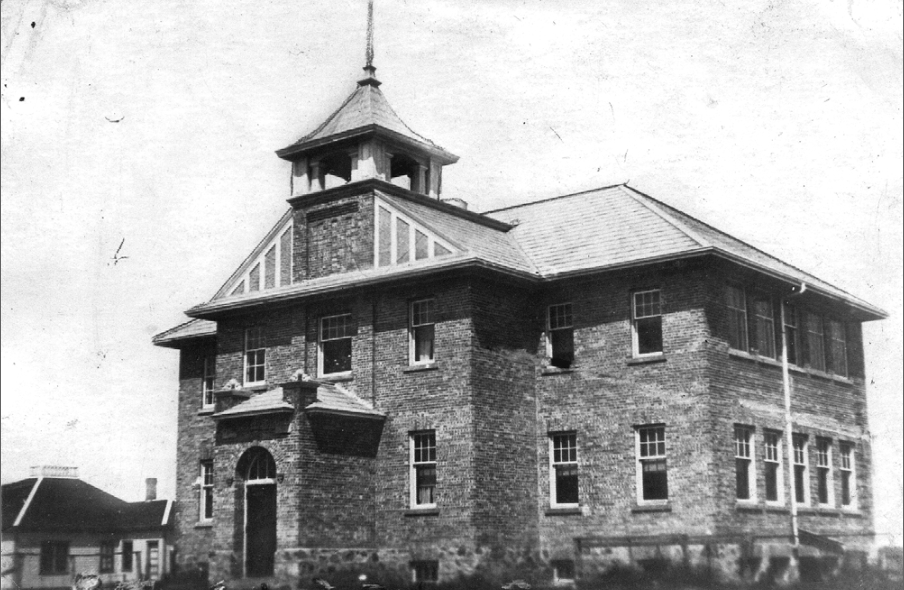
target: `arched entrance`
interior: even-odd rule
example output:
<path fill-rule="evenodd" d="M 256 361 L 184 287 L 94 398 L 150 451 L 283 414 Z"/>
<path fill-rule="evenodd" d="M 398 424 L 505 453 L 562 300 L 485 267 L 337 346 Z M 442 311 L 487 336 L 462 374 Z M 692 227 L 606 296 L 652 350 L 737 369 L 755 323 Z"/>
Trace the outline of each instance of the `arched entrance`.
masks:
<path fill-rule="evenodd" d="M 274 556 L 276 549 L 276 467 L 273 457 L 266 449 L 255 447 L 245 452 L 237 465 L 237 471 L 244 479 L 245 510 L 244 517 L 244 571 L 246 577 L 264 577 L 273 575 L 274 563 Z"/>

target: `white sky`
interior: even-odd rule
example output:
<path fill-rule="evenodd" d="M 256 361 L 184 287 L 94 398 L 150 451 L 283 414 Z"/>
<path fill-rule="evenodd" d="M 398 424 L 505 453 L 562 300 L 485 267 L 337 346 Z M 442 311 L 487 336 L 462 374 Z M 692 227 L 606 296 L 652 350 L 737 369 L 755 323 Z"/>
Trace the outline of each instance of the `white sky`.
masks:
<path fill-rule="evenodd" d="M 210 297 L 287 207 L 289 165 L 273 154 L 321 122 L 352 91 L 363 66 L 366 2 L 299 1 L 3 1 L 2 6 L 2 481 L 24 478 L 31 464 L 79 465 L 83 478 L 126 499 L 142 499 L 144 477 L 159 477 L 161 497 L 174 496 L 177 352 L 151 346 L 150 336 L 183 321 L 182 311 Z M 463 197 L 478 211 L 625 181 L 890 311 L 889 320 L 868 324 L 865 331 L 871 427 L 874 442 L 876 530 L 901 534 L 902 472 L 902 12 L 900 0 L 756 0 L 647 3 L 624 0 L 594 2 L 376 0 L 376 63 L 385 95 L 409 126 L 462 157 L 444 176 L 445 196 Z"/>

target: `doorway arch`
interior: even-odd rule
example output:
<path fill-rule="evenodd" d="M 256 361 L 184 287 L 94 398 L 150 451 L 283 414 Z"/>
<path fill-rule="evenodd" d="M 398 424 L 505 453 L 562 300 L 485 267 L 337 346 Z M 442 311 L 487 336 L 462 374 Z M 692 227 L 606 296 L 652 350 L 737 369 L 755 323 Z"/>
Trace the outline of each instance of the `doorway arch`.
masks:
<path fill-rule="evenodd" d="M 254 447 L 247 450 L 238 461 L 236 472 L 244 481 L 244 577 L 267 577 L 273 575 L 276 544 L 277 501 L 276 490 L 276 466 L 272 455 L 263 447 Z"/>

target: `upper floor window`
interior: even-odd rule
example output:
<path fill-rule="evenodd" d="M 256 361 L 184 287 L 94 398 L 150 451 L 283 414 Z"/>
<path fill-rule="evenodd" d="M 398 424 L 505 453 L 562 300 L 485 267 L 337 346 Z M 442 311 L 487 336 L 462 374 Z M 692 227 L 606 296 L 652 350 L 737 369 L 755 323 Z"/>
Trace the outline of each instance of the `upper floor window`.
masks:
<path fill-rule="evenodd" d="M 784 322 L 787 357 L 788 362 L 792 364 L 801 364 L 800 342 L 799 315 L 796 307 L 784 303 Z"/>
<path fill-rule="evenodd" d="M 806 315 L 806 325 L 808 357 L 809 364 L 811 368 L 822 371 L 826 370 L 824 343 L 825 338 L 822 317 L 817 314 L 807 312 Z"/>
<path fill-rule="evenodd" d="M 745 291 L 741 287 L 730 285 L 727 288 L 727 299 L 726 303 L 728 311 L 729 329 L 728 333 L 729 339 L 729 346 L 734 349 L 744 351 L 748 350 L 748 342 L 747 327 L 748 323 Z"/>
<path fill-rule="evenodd" d="M 741 500 L 755 500 L 756 480 L 754 471 L 753 442 L 753 429 L 746 426 L 735 426 L 734 431 L 735 460 L 736 474 L 736 499 Z"/>
<path fill-rule="evenodd" d="M 633 330 L 633 343 L 635 355 L 659 354 L 663 352 L 663 339 L 660 290 L 649 290 L 634 293 L 632 300 Z"/>
<path fill-rule="evenodd" d="M 260 384 L 265 382 L 265 372 L 266 350 L 264 346 L 263 331 L 261 326 L 256 326 L 245 329 L 245 359 L 244 386 Z"/>
<path fill-rule="evenodd" d="M 216 367 L 216 359 L 215 355 L 204 356 L 203 363 L 202 390 L 202 407 L 207 408 L 213 407 L 215 401 L 214 398 Z"/>
<path fill-rule="evenodd" d="M 569 368 L 574 360 L 574 337 L 572 307 L 571 303 L 549 305 L 547 319 L 548 338 L 547 343 L 547 354 L 550 358 L 550 365 L 561 368 Z"/>
<path fill-rule="evenodd" d="M 636 431 L 637 451 L 638 491 L 638 499 L 640 503 L 649 502 L 666 501 L 668 497 L 665 425 L 639 427 Z"/>
<path fill-rule="evenodd" d="M 782 503 L 784 490 L 782 466 L 782 441 L 780 433 L 772 431 L 765 431 L 764 436 L 765 495 L 766 503 Z"/>
<path fill-rule="evenodd" d="M 579 502 L 578 471 L 576 433 L 562 433 L 550 435 L 550 487 L 551 503 L 552 507 L 561 506 L 577 506 Z"/>
<path fill-rule="evenodd" d="M 411 433 L 410 440 L 410 504 L 412 508 L 430 508 L 436 506 L 437 463 L 436 458 L 436 442 L 435 431 Z"/>
<path fill-rule="evenodd" d="M 213 460 L 202 460 L 200 463 L 200 478 L 199 514 L 199 520 L 204 521 L 212 520 L 213 514 Z"/>
<path fill-rule="evenodd" d="M 816 438 L 816 466 L 818 501 L 819 505 L 830 505 L 834 503 L 833 492 L 833 478 L 831 462 L 831 444 L 830 440 L 823 438 Z"/>
<path fill-rule="evenodd" d="M 856 494 L 856 477 L 854 449 L 851 443 L 839 443 L 841 486 L 841 506 L 847 508 L 853 508 L 856 504 L 855 500 Z"/>
<path fill-rule="evenodd" d="M 410 307 L 409 354 L 410 364 L 415 365 L 428 364 L 434 362 L 435 325 L 433 308 L 434 304 L 433 298 L 411 302 Z"/>
<path fill-rule="evenodd" d="M 99 573 L 110 573 L 114 572 L 114 560 L 116 545 L 116 543 L 111 541 L 103 541 L 100 543 L 99 558 Z"/>
<path fill-rule="evenodd" d="M 776 357 L 773 305 L 771 297 L 765 294 L 757 294 L 754 299 L 754 311 L 757 353 L 762 356 L 772 358 Z"/>
<path fill-rule="evenodd" d="M 842 376 L 847 376 L 848 372 L 847 363 L 847 352 L 845 327 L 842 322 L 835 320 L 827 320 L 827 326 L 828 330 L 829 356 L 832 371 L 836 374 Z"/>
<path fill-rule="evenodd" d="M 68 573 L 69 545 L 68 541 L 43 541 L 41 544 L 41 549 L 39 570 L 41 575 L 64 575 Z"/>
<path fill-rule="evenodd" d="M 798 434 L 793 434 L 793 452 L 794 486 L 795 502 L 799 504 L 809 504 L 809 499 L 810 493 L 809 486 L 808 441 L 806 435 Z"/>
<path fill-rule="evenodd" d="M 320 370 L 320 375 L 327 375 L 351 372 L 352 366 L 352 338 L 354 330 L 351 313 L 341 315 L 323 317 L 320 322 L 319 354 Z"/>

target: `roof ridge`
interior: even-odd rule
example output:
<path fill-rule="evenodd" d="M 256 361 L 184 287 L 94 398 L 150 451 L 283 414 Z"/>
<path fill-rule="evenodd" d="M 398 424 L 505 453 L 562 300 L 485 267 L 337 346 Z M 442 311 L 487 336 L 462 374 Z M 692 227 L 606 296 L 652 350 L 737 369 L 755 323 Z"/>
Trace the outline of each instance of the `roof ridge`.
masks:
<path fill-rule="evenodd" d="M 626 183 L 619 183 L 617 184 L 609 185 L 572 193 L 537 200 L 515 205 L 485 211 L 481 214 L 485 215 L 516 208 L 528 206 L 551 201 L 580 195 L 598 191 L 610 189 L 626 185 Z"/>
<path fill-rule="evenodd" d="M 630 192 L 635 190 L 625 184 L 619 186 L 625 194 L 651 211 L 659 217 L 686 235 L 702 247 L 713 247 L 710 243 L 678 220 L 674 219 L 663 211 L 656 205 L 643 201 L 635 195 Z M 640 196 L 653 200 L 643 193 L 636 191 Z"/>

